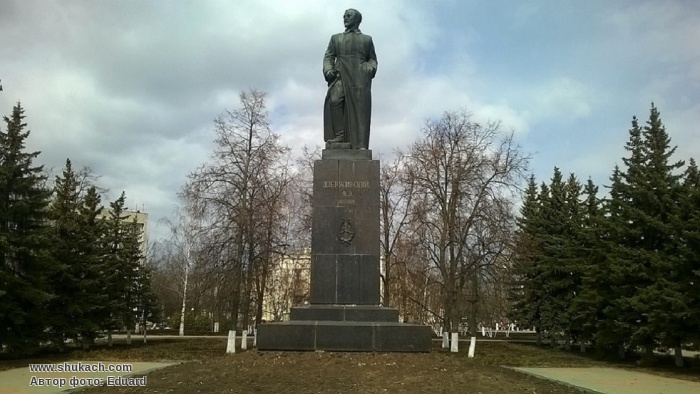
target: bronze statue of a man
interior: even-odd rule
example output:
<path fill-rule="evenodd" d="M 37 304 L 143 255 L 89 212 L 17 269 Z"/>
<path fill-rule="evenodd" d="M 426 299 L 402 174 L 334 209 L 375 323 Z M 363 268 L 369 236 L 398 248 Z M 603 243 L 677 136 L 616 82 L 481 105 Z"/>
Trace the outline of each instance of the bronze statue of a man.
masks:
<path fill-rule="evenodd" d="M 352 149 L 367 149 L 369 145 L 371 110 L 371 83 L 377 69 L 377 60 L 373 43 L 371 36 L 363 34 L 358 28 L 363 16 L 355 9 L 347 9 L 343 16 L 346 32 L 333 35 L 326 50 L 323 63 L 323 73 L 328 85 L 324 108 L 324 140 L 328 142 L 350 142 Z"/>

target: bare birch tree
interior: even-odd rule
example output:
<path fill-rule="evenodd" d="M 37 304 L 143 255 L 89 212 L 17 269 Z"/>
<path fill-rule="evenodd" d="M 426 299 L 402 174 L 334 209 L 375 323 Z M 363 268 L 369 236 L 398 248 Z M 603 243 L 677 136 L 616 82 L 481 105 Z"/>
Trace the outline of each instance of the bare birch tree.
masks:
<path fill-rule="evenodd" d="M 167 243 L 168 259 L 173 263 L 179 265 L 177 272 L 181 272 L 181 296 L 182 300 L 181 305 L 180 316 L 179 335 L 184 337 L 185 323 L 185 316 L 187 309 L 187 297 L 188 283 L 191 271 L 195 264 L 195 248 L 197 244 L 197 236 L 200 229 L 195 217 L 184 208 L 176 210 L 172 220 L 166 218 L 165 222 L 169 230 L 169 237 L 166 241 Z"/>
<path fill-rule="evenodd" d="M 384 268 L 381 278 L 383 286 L 382 302 L 386 306 L 398 306 L 392 299 L 392 294 L 398 287 L 392 282 L 396 276 L 395 268 L 400 262 L 397 257 L 397 250 L 406 237 L 406 228 L 409 221 L 409 216 L 413 193 L 413 187 L 411 182 L 401 181 L 405 174 L 404 168 L 405 162 L 404 155 L 399 153 L 390 164 L 385 164 L 381 167 L 380 184 L 380 210 L 381 214 L 380 229 L 381 238 L 380 242 Z"/>
<path fill-rule="evenodd" d="M 269 267 L 275 247 L 278 229 L 274 228 L 280 206 L 279 202 L 288 182 L 284 159 L 289 149 L 280 144 L 279 137 L 271 131 L 266 105 L 266 93 L 255 90 L 240 93 L 240 107 L 234 110 L 227 110 L 215 119 L 215 149 L 209 161 L 190 174 L 182 194 L 191 204 L 191 208 L 195 214 L 204 219 L 206 229 L 208 264 L 215 268 L 222 280 L 222 289 L 227 289 L 228 308 L 232 327 L 240 326 L 245 328 L 249 326 L 253 315 L 260 321 L 262 297 L 266 285 L 265 278 L 270 272 Z"/>

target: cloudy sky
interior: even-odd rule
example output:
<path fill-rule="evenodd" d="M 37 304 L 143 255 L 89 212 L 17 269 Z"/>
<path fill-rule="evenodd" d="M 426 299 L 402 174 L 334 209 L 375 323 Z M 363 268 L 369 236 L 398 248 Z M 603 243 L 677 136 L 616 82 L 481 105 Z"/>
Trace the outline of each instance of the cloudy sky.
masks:
<path fill-rule="evenodd" d="M 439 117 L 446 110 L 468 110 L 477 121 L 501 120 L 506 129 L 513 129 L 520 145 L 534 156 L 530 168 L 539 181 L 549 179 L 554 166 L 602 184 L 620 160 L 633 114 L 646 121 L 652 100 L 657 106 L 681 158 L 700 157 L 700 6 L 697 1 L 594 0 L 582 1 L 471 1 L 461 0 L 409 1 L 254 0 L 208 1 L 142 1 L 0 0 L 0 77 L 4 91 L 0 93 L 0 114 L 9 115 L 15 102 L 22 101 L 31 133 L 27 148 L 41 151 L 39 162 L 58 172 L 69 157 L 76 167 L 91 167 L 109 193 L 105 200 L 112 200 L 126 190 L 128 206 L 149 212 L 152 231 L 160 232 L 156 221 L 171 214 L 178 203 L 177 192 L 193 169 L 206 160 L 213 146 L 213 119 L 225 110 L 237 107 L 239 91 L 255 88 L 267 92 L 273 129 L 297 153 L 303 145 L 322 145 L 322 105 L 326 89 L 321 70 L 323 54 L 331 35 L 342 31 L 343 10 L 355 7 L 363 13 L 362 32 L 373 36 L 379 64 L 373 88 L 372 148 L 376 155 L 407 147 L 418 135 L 426 119 Z"/>

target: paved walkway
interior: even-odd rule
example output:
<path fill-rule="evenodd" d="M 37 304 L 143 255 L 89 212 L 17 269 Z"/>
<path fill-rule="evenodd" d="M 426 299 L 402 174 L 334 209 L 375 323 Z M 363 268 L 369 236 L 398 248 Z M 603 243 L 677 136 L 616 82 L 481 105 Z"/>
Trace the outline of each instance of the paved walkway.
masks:
<path fill-rule="evenodd" d="M 592 367 L 588 368 L 513 368 L 539 377 L 566 383 L 570 385 L 601 393 L 620 394 L 700 394 L 700 383 L 677 379 L 663 377 L 642 372 L 629 371 L 624 369 L 614 368 Z"/>
<path fill-rule="evenodd" d="M 118 386 L 142 386 L 147 385 L 147 376 L 140 378 L 128 376 L 135 375 L 143 375 L 153 370 L 176 364 L 175 363 L 140 362 L 92 361 L 73 361 L 51 364 L 71 371 L 67 372 L 32 372 L 28 367 L 0 371 L 0 394 L 12 394 L 37 393 L 44 394 L 65 392 L 80 387 L 86 387 L 104 384 Z M 122 366 L 126 366 L 131 371 L 121 372 L 90 372 L 91 368 L 107 369 L 114 368 L 121 370 L 126 369 Z"/>

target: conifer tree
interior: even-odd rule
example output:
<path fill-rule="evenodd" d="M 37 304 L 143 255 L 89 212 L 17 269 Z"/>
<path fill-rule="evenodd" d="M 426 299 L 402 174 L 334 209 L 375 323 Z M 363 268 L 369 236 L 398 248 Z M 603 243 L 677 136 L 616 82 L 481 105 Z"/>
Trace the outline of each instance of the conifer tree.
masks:
<path fill-rule="evenodd" d="M 686 304 L 687 312 L 680 316 L 686 324 L 680 328 L 681 333 L 680 337 L 687 341 L 700 341 L 700 333 L 698 329 L 700 325 L 700 172 L 694 159 L 691 158 L 683 178 L 683 191 L 681 203 L 682 213 L 681 218 L 682 238 L 682 262 L 677 271 L 683 295 L 683 300 Z M 676 363 L 678 366 L 678 349 L 676 349 Z"/>
<path fill-rule="evenodd" d="M 140 237 L 140 230 L 138 226 L 136 216 L 130 222 L 127 214 L 126 221 L 122 223 L 123 233 L 122 246 L 118 253 L 118 257 L 124 273 L 123 297 L 125 308 L 122 318 L 122 324 L 128 328 L 133 327 L 145 311 L 140 309 L 142 296 L 148 297 L 149 284 L 145 281 L 151 279 L 145 275 L 145 268 L 143 265 L 143 256 L 141 252 Z"/>
<path fill-rule="evenodd" d="M 562 291 L 562 299 L 566 306 L 566 310 L 561 316 L 563 332 L 567 351 L 572 340 L 577 339 L 581 333 L 580 325 L 573 323 L 574 303 L 580 294 L 582 285 L 582 277 L 586 269 L 588 258 L 584 237 L 585 204 L 580 199 L 582 191 L 582 185 L 572 172 L 565 185 L 565 221 L 561 235 L 563 248 L 558 250 L 560 261 L 565 270 L 561 283 Z"/>
<path fill-rule="evenodd" d="M 622 172 L 616 165 L 611 176 L 610 195 L 603 203 L 605 219 L 603 223 L 601 241 L 605 256 L 603 263 L 603 270 L 597 279 L 606 278 L 595 286 L 595 291 L 603 293 L 602 318 L 598 321 L 596 333 L 596 344 L 599 350 L 604 353 L 610 350 L 616 350 L 620 359 L 625 357 L 626 347 L 629 343 L 632 331 L 632 325 L 638 320 L 635 312 L 625 300 L 636 293 L 635 283 L 629 280 L 633 273 L 633 268 L 628 261 L 632 258 L 632 249 L 627 245 L 626 237 L 629 230 L 629 220 L 627 216 L 627 208 L 629 204 L 629 199 L 623 191 L 625 187 Z"/>
<path fill-rule="evenodd" d="M 540 280 L 542 284 L 542 289 L 540 293 L 542 305 L 542 317 L 543 329 L 549 333 L 551 344 L 554 345 L 556 340 L 555 336 L 561 329 L 559 318 L 566 307 L 559 296 L 561 288 L 560 280 L 564 272 L 563 268 L 558 259 L 558 249 L 562 247 L 562 238 L 558 236 L 562 229 L 564 218 L 564 185 L 562 175 L 559 169 L 555 167 L 553 176 L 548 189 L 549 195 L 541 193 L 540 197 L 542 204 L 540 208 L 543 221 L 541 237 L 543 246 L 540 267 Z"/>
<path fill-rule="evenodd" d="M 540 292 L 543 284 L 539 282 L 539 265 L 542 253 L 542 247 L 540 238 L 542 222 L 540 215 L 540 203 L 538 190 L 534 175 L 530 175 L 528 186 L 525 191 L 523 204 L 520 210 L 520 215 L 517 220 L 518 230 L 515 241 L 514 266 L 514 281 L 511 294 L 513 305 L 511 319 L 521 326 L 535 327 L 538 333 L 541 332 L 541 299 Z"/>
<path fill-rule="evenodd" d="M 53 341 L 59 348 L 63 348 L 63 344 L 66 339 L 77 340 L 80 325 L 84 324 L 82 313 L 88 298 L 80 298 L 81 288 L 83 284 L 80 277 L 85 268 L 81 262 L 82 241 L 79 236 L 80 226 L 78 209 L 80 204 L 77 180 L 70 160 L 66 160 L 66 165 L 62 176 L 56 176 L 54 188 L 54 198 L 50 207 L 50 217 L 54 230 L 54 243 L 51 249 L 52 256 L 56 264 L 56 269 L 51 279 L 54 296 L 50 303 L 50 310 L 54 311 L 50 329 L 53 337 Z"/>
<path fill-rule="evenodd" d="M 40 342 L 49 339 L 44 330 L 50 323 L 51 311 L 46 308 L 53 295 L 48 280 L 55 268 L 48 252 L 51 246 L 47 212 L 51 192 L 45 186 L 46 177 L 41 166 L 34 166 L 33 162 L 41 152 L 25 152 L 25 142 L 30 133 L 26 128 L 24 110 L 19 102 L 14 108 L 10 117 L 4 117 L 7 132 L 0 132 L 0 346 L 6 345 L 10 352 L 28 353 L 38 348 Z"/>
<path fill-rule="evenodd" d="M 643 128 L 639 126 L 637 119 L 633 118 L 626 149 L 630 153 L 623 160 L 627 168 L 623 173 L 616 169 L 609 205 L 611 209 L 610 227 L 616 247 L 609 258 L 613 275 L 612 284 L 618 293 L 608 310 L 607 318 L 616 321 L 615 337 L 619 340 L 623 338 L 630 346 L 641 346 L 645 348 L 645 360 L 653 360 L 653 350 L 662 338 L 669 340 L 677 334 L 669 329 L 675 322 L 674 313 L 683 314 L 684 307 L 675 281 L 668 276 L 679 267 L 681 243 L 679 202 L 681 195 L 678 170 L 683 166 L 683 162 L 669 162 L 676 148 L 670 148 L 670 139 L 661 121 L 658 110 L 652 105 L 649 119 Z"/>
<path fill-rule="evenodd" d="M 580 197 L 581 187 L 576 177 L 572 174 L 567 182 L 563 182 L 563 177 L 560 170 L 555 167 L 549 190 L 550 194 L 548 199 L 544 200 L 543 213 L 545 228 L 543 232 L 543 253 L 541 274 L 544 286 L 543 291 L 543 318 L 546 330 L 550 331 L 553 345 L 558 333 L 562 333 L 567 347 L 570 343 L 572 332 L 571 309 L 574 298 L 580 288 L 581 260 L 581 250 L 579 244 L 581 219 Z"/>
<path fill-rule="evenodd" d="M 152 270 L 148 265 L 142 264 L 138 270 L 136 289 L 136 317 L 144 327 L 149 321 L 153 322 L 161 320 L 160 311 L 158 304 L 157 297 L 151 285 L 152 275 Z"/>
<path fill-rule="evenodd" d="M 50 328 L 55 344 L 62 344 L 65 339 L 81 340 L 85 348 L 89 347 L 97 336 L 102 316 L 100 312 L 104 307 L 106 299 L 103 291 L 105 284 L 101 275 L 104 252 L 101 244 L 104 233 L 103 222 L 97 218 L 101 209 L 99 196 L 94 185 L 84 190 L 68 158 L 62 176 L 57 176 L 54 188 L 54 198 L 49 211 L 54 232 L 54 244 L 51 252 L 57 268 L 52 278 L 52 285 L 55 295 L 50 307 L 53 312 L 53 321 Z"/>
<path fill-rule="evenodd" d="M 597 197 L 598 187 L 589 179 L 583 191 L 585 197 L 583 206 L 582 225 L 579 241 L 582 260 L 581 273 L 581 287 L 579 293 L 572 303 L 572 322 L 578 329 L 579 338 L 583 351 L 585 343 L 589 341 L 595 342 L 598 322 L 602 319 L 602 312 L 605 308 L 609 285 L 607 280 L 608 270 L 605 264 L 605 251 L 603 241 L 604 233 L 603 228 L 604 220 L 599 198 Z"/>
<path fill-rule="evenodd" d="M 79 336 L 84 348 L 88 348 L 93 343 L 98 331 L 102 326 L 102 321 L 108 301 L 108 297 L 104 290 L 108 285 L 107 280 L 103 274 L 104 270 L 106 252 L 104 242 L 106 230 L 106 223 L 104 218 L 100 216 L 103 209 L 100 196 L 95 186 L 90 186 L 82 197 L 78 208 L 80 225 L 79 234 L 82 242 L 81 251 L 82 272 L 80 278 L 82 282 L 81 291 L 81 297 L 89 298 L 89 302 L 85 304 L 82 311 L 83 323 L 79 327 Z"/>
<path fill-rule="evenodd" d="M 106 234 L 104 240 L 106 247 L 105 265 L 103 267 L 103 274 L 106 279 L 107 285 L 105 291 L 107 298 L 106 318 L 104 327 L 110 336 L 112 331 L 126 327 L 130 329 L 136 323 L 133 308 L 133 290 L 136 280 L 138 262 L 133 261 L 134 255 L 133 246 L 128 234 L 128 224 L 124 221 L 129 217 L 125 212 L 125 193 L 122 192 L 121 196 L 110 204 L 109 216 L 106 222 Z"/>
<path fill-rule="evenodd" d="M 672 163 L 671 158 L 676 148 L 670 146 L 670 139 L 661 121 L 659 111 L 652 105 L 649 119 L 642 131 L 642 162 L 640 168 L 634 168 L 641 163 L 629 162 L 627 170 L 634 169 L 639 173 L 638 179 L 631 175 L 628 179 L 633 205 L 631 212 L 632 226 L 639 238 L 630 240 L 637 249 L 637 281 L 639 293 L 628 299 L 641 317 L 641 323 L 633 333 L 632 342 L 645 346 L 647 359 L 651 359 L 659 338 L 676 341 L 680 341 L 680 333 L 672 327 L 682 323 L 673 315 L 686 313 L 685 306 L 681 301 L 683 296 L 672 273 L 678 272 L 679 263 L 680 242 L 680 174 L 675 174 L 685 163 L 681 161 Z"/>

